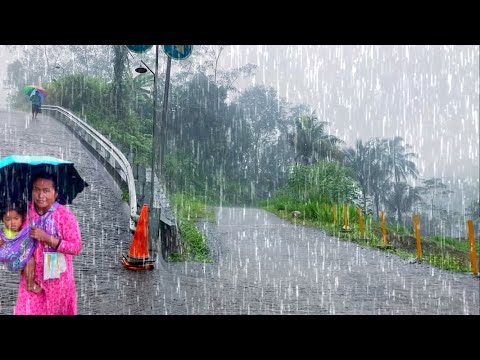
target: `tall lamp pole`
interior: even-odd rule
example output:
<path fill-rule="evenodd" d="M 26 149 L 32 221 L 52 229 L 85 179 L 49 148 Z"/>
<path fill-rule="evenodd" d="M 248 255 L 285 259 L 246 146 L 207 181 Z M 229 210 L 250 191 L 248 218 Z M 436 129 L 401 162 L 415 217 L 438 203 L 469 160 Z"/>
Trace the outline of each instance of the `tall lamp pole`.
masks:
<path fill-rule="evenodd" d="M 166 145 L 167 117 L 171 62 L 171 58 L 167 56 L 167 63 L 165 79 L 164 99 L 160 124 L 157 124 L 157 96 L 158 92 L 157 87 L 159 45 L 156 45 L 156 54 L 154 80 L 153 126 L 152 141 L 151 181 L 151 198 L 150 211 L 151 217 L 149 223 L 149 248 L 153 250 L 158 248 L 156 241 L 158 239 L 161 211 L 160 204 L 155 204 L 155 175 L 156 164 L 158 164 L 159 184 L 160 189 L 164 178 L 164 166 Z"/>
<path fill-rule="evenodd" d="M 155 73 L 141 59 L 141 63 L 152 73 L 154 78 L 153 103 L 153 117 L 152 140 L 151 169 L 151 190 L 148 215 L 148 248 L 149 252 L 148 259 L 139 259 L 124 255 L 122 259 L 122 264 L 128 269 L 153 269 L 154 257 L 157 253 L 158 246 L 157 241 L 160 234 L 160 218 L 161 212 L 160 203 L 155 203 L 155 174 L 156 165 L 159 161 L 159 174 L 162 174 L 164 158 L 166 137 L 166 118 L 168 106 L 168 94 L 169 88 L 171 60 L 168 58 L 166 73 L 165 84 L 164 102 L 160 124 L 157 124 L 157 99 L 158 91 L 157 87 L 159 54 L 159 45 L 155 45 Z M 127 45 L 127 49 L 142 53 L 152 47 L 151 45 Z M 147 70 L 141 66 L 134 70 L 139 73 L 145 73 Z M 159 189 L 161 189 L 162 181 L 162 176 L 159 176 Z"/>
<path fill-rule="evenodd" d="M 157 154 L 159 161 L 159 165 L 158 169 L 159 179 L 161 184 L 165 184 L 165 174 L 164 172 L 167 136 L 167 116 L 168 106 L 169 88 L 170 80 L 171 58 L 167 56 L 166 74 L 165 81 L 164 96 L 162 112 L 162 115 L 159 132 L 158 131 L 159 136 L 156 142 L 157 148 Z"/>
<path fill-rule="evenodd" d="M 160 190 L 165 178 L 164 170 L 167 136 L 167 116 L 170 78 L 171 61 L 172 57 L 179 60 L 187 58 L 192 53 L 192 45 L 164 45 L 164 50 L 167 55 L 167 63 L 165 77 L 165 84 L 162 114 L 159 124 L 157 124 L 157 96 L 158 92 L 157 88 L 158 70 L 159 45 L 155 45 L 155 69 L 154 73 L 141 59 L 141 63 L 154 75 L 153 111 L 152 148 L 151 169 L 151 195 L 149 207 L 149 249 L 152 253 L 156 251 L 157 247 L 156 241 L 159 234 L 161 209 L 159 204 L 155 204 L 155 184 L 156 164 L 158 164 L 159 184 Z M 134 47 L 141 52 L 150 47 L 146 45 L 130 45 L 130 47 Z M 142 74 L 148 71 L 144 68 L 140 67 L 134 70 Z"/>
<path fill-rule="evenodd" d="M 153 121 L 152 140 L 152 144 L 151 167 L 151 193 L 150 202 L 149 206 L 151 211 L 153 210 L 154 200 L 154 183 L 155 175 L 156 141 L 157 133 L 156 129 L 157 127 L 156 123 L 157 103 L 157 96 L 158 92 L 157 88 L 158 66 L 158 55 L 159 45 L 156 45 L 155 52 L 155 64 L 154 81 L 153 104 Z"/>

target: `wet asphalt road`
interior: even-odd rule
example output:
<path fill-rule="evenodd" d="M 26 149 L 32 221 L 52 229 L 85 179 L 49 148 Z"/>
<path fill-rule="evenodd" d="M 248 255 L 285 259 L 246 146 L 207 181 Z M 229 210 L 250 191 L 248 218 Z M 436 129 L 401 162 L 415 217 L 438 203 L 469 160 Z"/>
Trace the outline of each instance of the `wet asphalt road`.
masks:
<path fill-rule="evenodd" d="M 79 172 L 90 185 L 75 200 L 71 208 L 77 217 L 82 232 L 83 246 L 81 254 L 74 258 L 79 314 L 133 314 L 349 314 L 479 314 L 480 302 L 480 280 L 468 274 L 460 274 L 438 269 L 425 264 L 412 264 L 398 257 L 327 236 L 321 231 L 288 223 L 263 210 L 236 208 L 216 208 L 216 223 L 200 223 L 200 228 L 207 234 L 212 252 L 213 263 L 167 263 L 159 258 L 154 270 L 143 272 L 127 271 L 120 265 L 121 254 L 128 251 L 132 238 L 128 228 L 128 205 L 121 200 L 121 192 L 110 176 L 95 159 L 63 125 L 44 114 L 34 123 L 26 113 L 0 111 L 0 157 L 12 154 L 50 155 L 74 161 Z M 0 314 L 12 314 L 19 274 L 0 269 Z"/>

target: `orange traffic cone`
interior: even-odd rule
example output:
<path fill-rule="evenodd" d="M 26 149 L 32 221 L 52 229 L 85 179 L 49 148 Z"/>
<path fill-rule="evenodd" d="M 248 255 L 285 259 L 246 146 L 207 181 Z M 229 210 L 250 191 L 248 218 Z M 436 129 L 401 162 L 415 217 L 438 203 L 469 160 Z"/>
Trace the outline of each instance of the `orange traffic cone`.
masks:
<path fill-rule="evenodd" d="M 128 254 L 129 257 L 140 259 L 144 259 L 149 257 L 148 244 L 148 207 L 145 203 L 142 208 L 140 216 L 138 221 L 136 227 L 133 240 L 130 248 Z"/>
<path fill-rule="evenodd" d="M 144 204 L 139 217 L 131 246 L 127 255 L 122 254 L 122 265 L 126 268 L 132 270 L 136 270 L 153 269 L 155 260 L 149 259 L 148 240 L 148 206 Z"/>

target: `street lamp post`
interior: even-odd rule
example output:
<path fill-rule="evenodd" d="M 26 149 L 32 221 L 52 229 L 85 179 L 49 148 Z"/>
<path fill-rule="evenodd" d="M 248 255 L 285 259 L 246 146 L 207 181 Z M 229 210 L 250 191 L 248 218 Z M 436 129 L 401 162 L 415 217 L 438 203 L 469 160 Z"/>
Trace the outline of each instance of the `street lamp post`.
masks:
<path fill-rule="evenodd" d="M 170 78 L 171 62 L 172 56 L 176 59 L 183 59 L 191 55 L 192 45 L 174 45 L 164 45 L 164 50 L 167 55 L 167 62 L 165 76 L 165 83 L 162 115 L 159 123 L 157 123 L 157 91 L 158 68 L 159 45 L 155 45 L 155 69 L 154 73 L 141 59 L 141 63 L 154 75 L 153 111 L 152 148 L 151 171 L 151 189 L 149 217 L 149 249 L 153 254 L 158 247 L 157 240 L 160 234 L 160 222 L 161 211 L 160 204 L 155 204 L 155 169 L 158 168 L 159 190 L 162 190 L 162 186 L 165 182 L 165 159 L 167 136 L 167 120 L 168 102 Z M 145 45 L 131 46 L 136 48 L 136 50 L 141 52 L 150 47 Z M 147 70 L 141 66 L 134 70 L 139 73 L 145 73 Z"/>
<path fill-rule="evenodd" d="M 158 164 L 159 184 L 160 189 L 164 178 L 164 164 L 166 144 L 166 118 L 167 114 L 170 76 L 171 58 L 167 57 L 167 64 L 165 80 L 164 100 L 163 102 L 162 115 L 160 120 L 160 124 L 157 124 L 157 99 L 158 91 L 157 87 L 158 69 L 159 45 L 155 46 L 155 64 L 154 81 L 153 104 L 153 118 L 152 141 L 151 176 L 151 188 L 149 212 L 149 250 L 155 253 L 158 246 L 157 241 L 160 228 L 160 220 L 161 211 L 160 204 L 155 204 L 155 184 L 156 164 Z M 153 71 L 142 61 L 151 73 Z"/>
<path fill-rule="evenodd" d="M 154 207 L 155 201 L 154 202 L 155 196 L 155 155 L 157 132 L 156 130 L 157 126 L 156 122 L 157 106 L 157 97 L 158 91 L 157 87 L 158 69 L 158 53 L 159 45 L 156 45 L 155 52 L 155 64 L 154 81 L 153 104 L 153 118 L 152 141 L 151 168 L 151 188 L 149 210 L 149 227 L 148 231 L 149 237 L 149 251 L 156 254 L 157 244 L 157 240 L 159 233 L 159 206 Z M 150 71 L 152 70 L 147 67 Z"/>
<path fill-rule="evenodd" d="M 156 129 L 157 127 L 156 123 L 157 105 L 157 96 L 158 92 L 157 88 L 158 66 L 158 53 L 159 45 L 156 45 L 155 52 L 155 64 L 154 81 L 153 104 L 153 119 L 152 140 L 152 144 L 151 167 L 151 192 L 150 205 L 150 209 L 153 210 L 154 200 L 154 187 L 155 169 L 156 141 L 157 133 Z"/>
<path fill-rule="evenodd" d="M 168 56 L 167 60 L 165 80 L 164 96 L 161 121 L 159 129 L 157 138 L 155 142 L 156 148 L 155 153 L 155 157 L 158 157 L 158 172 L 159 176 L 160 184 L 164 183 L 165 177 L 164 168 L 165 162 L 166 144 L 167 138 L 166 134 L 167 130 L 167 118 L 168 104 L 169 88 L 170 80 L 171 58 Z"/>

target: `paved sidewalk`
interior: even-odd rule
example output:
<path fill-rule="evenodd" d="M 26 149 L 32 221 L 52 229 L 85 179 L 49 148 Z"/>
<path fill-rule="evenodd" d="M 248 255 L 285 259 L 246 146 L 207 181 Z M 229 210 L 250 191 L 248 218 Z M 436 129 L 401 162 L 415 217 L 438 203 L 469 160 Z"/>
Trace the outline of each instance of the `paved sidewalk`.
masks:
<path fill-rule="evenodd" d="M 341 314 L 479 314 L 480 280 L 472 276 L 438 269 L 425 264 L 411 264 L 399 257 L 327 236 L 321 231 L 288 223 L 263 210 L 236 208 L 216 208 L 216 224 L 202 223 L 201 228 L 208 236 L 212 251 L 213 263 L 167 263 L 159 259 L 155 270 L 143 272 L 127 271 L 120 265 L 121 254 L 128 251 L 132 238 L 128 228 L 128 205 L 121 201 L 121 192 L 108 174 L 71 133 L 55 120 L 44 115 L 35 123 L 30 122 L 29 114 L 0 112 L 0 119 L 4 125 L 0 130 L 0 157 L 13 153 L 30 153 L 57 156 L 73 161 L 90 186 L 75 199 L 72 209 L 79 220 L 83 239 L 82 253 L 74 259 L 79 314 Z M 12 314 L 15 299 L 18 274 L 0 270 L 0 314 Z"/>

